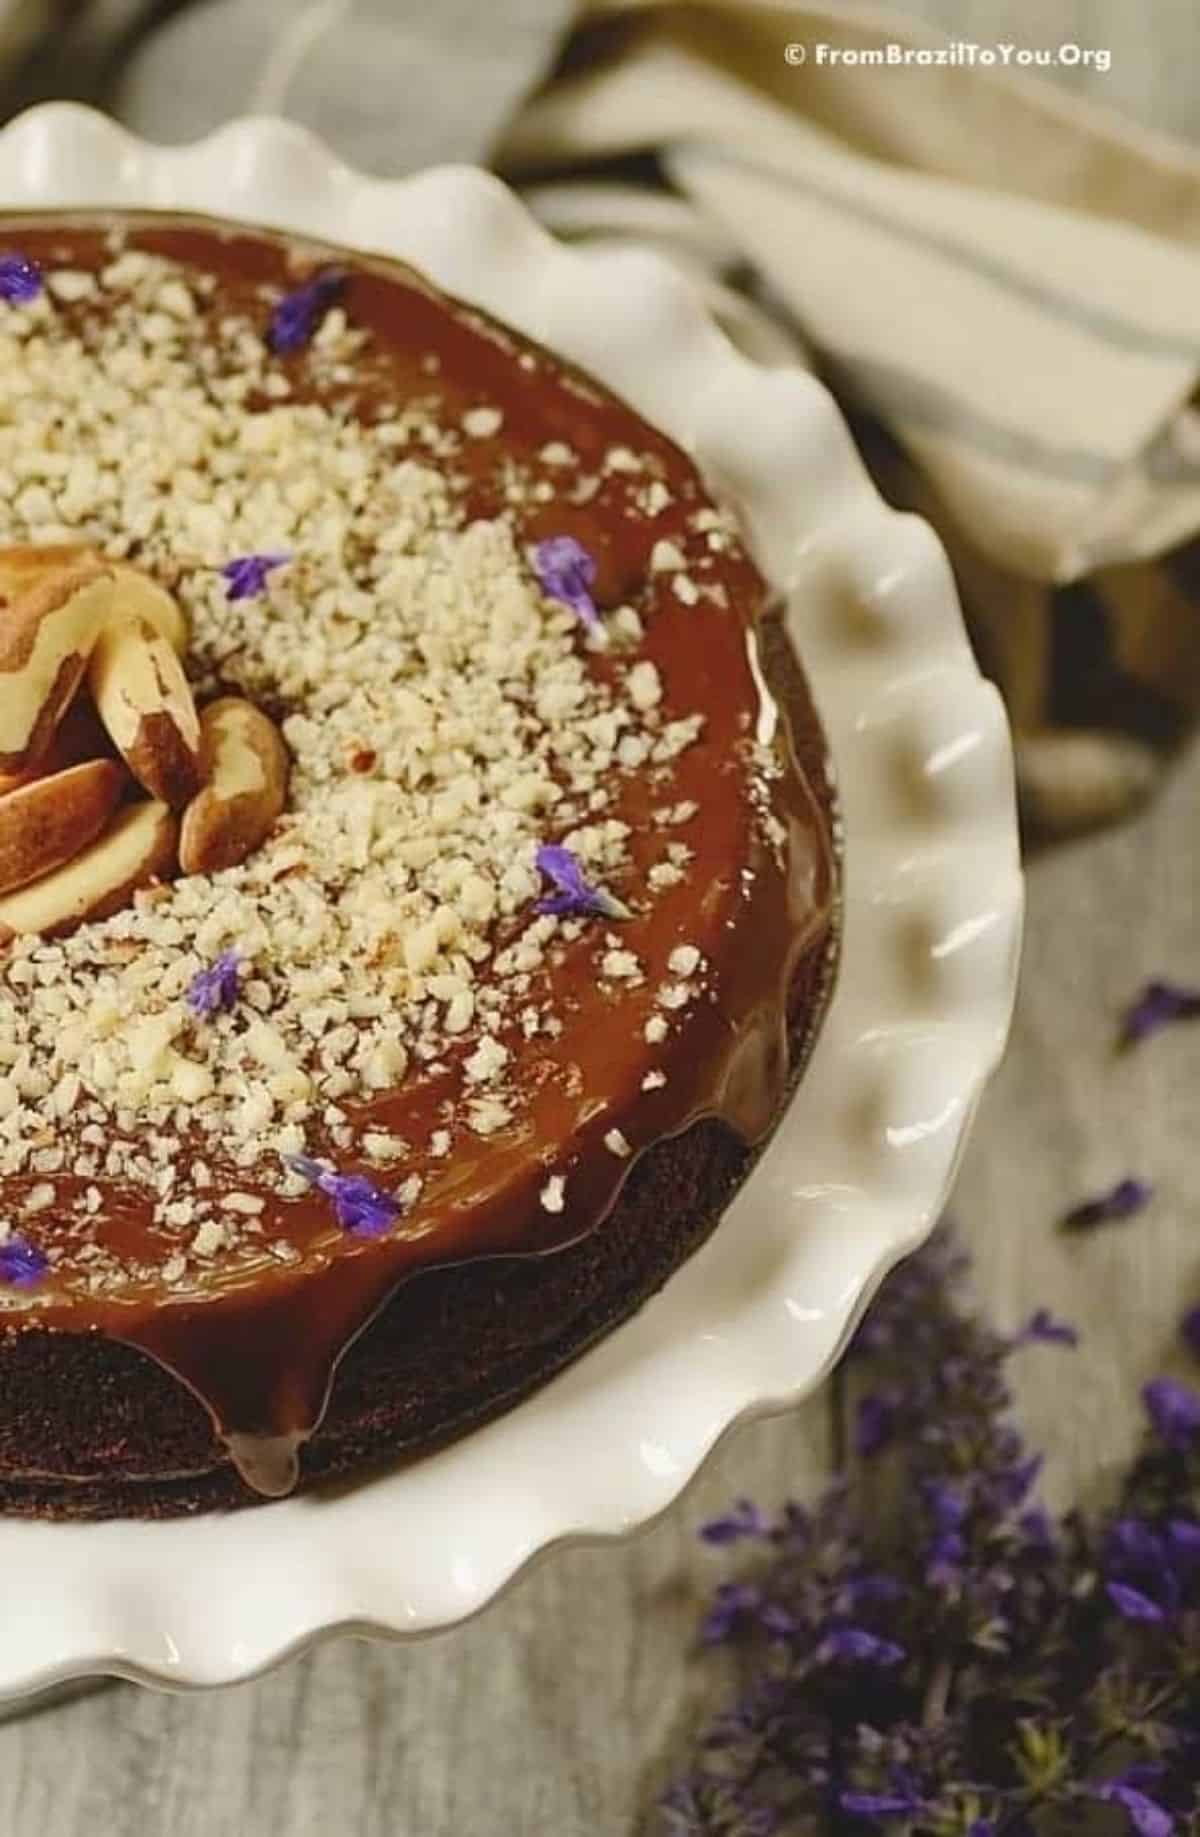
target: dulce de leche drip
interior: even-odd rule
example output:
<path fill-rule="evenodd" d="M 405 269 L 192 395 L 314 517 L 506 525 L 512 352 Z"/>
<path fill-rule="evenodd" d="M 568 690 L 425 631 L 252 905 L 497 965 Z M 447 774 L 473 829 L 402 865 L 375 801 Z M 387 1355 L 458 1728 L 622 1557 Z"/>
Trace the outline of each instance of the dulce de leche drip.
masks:
<path fill-rule="evenodd" d="M 721 1118 L 748 1144 L 767 1133 L 787 1089 L 789 993 L 800 962 L 827 930 L 834 891 L 827 825 L 763 681 L 756 633 L 765 586 L 681 451 L 590 380 L 400 268 L 192 220 L 11 222 L 5 235 L 46 277 L 42 295 L 0 324 L 0 415 L 71 458 L 10 504 L 6 542 L 77 541 L 136 570 L 182 608 L 192 632 L 184 663 L 200 716 L 234 696 L 283 737 L 285 808 L 250 858 L 203 873 L 173 865 L 138 883 L 124 909 L 10 943 L 0 1039 L 0 1190 L 11 1237 L 44 1268 L 0 1291 L 8 1331 L 99 1332 L 149 1354 L 201 1399 L 246 1483 L 267 1496 L 292 1489 L 303 1444 L 320 1422 L 340 1356 L 417 1271 L 486 1258 L 549 1255 L 600 1229 L 642 1154 L 702 1118 Z M 57 395 L 53 410 L 28 397 L 30 372 Z M 569 886 L 546 872 L 567 851 Z"/>

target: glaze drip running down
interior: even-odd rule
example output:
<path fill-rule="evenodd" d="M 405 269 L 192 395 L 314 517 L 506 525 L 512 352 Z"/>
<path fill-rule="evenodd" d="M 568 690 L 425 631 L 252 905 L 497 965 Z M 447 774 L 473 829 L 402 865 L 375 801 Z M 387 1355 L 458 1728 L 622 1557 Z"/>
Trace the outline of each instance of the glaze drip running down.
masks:
<path fill-rule="evenodd" d="M 762 579 L 685 454 L 595 382 L 398 266 L 185 218 L 8 221 L 2 240 L 39 265 L 45 284 L 35 300 L 0 306 L 0 545 L 89 545 L 102 567 L 134 569 L 178 606 L 191 634 L 181 655 L 201 727 L 231 697 L 282 740 L 285 784 L 251 851 L 212 866 L 187 852 L 139 879 L 120 909 L 10 939 L 0 973 L 0 1233 L 46 1257 L 39 1281 L 0 1285 L 0 1507 L 56 1511 L 181 1510 L 284 1494 L 321 1466 L 322 1437 L 342 1434 L 330 1386 L 351 1345 L 367 1363 L 402 1295 L 460 1297 L 427 1355 L 453 1373 L 454 1399 L 402 1433 L 348 1426 L 330 1471 L 437 1438 L 525 1390 L 657 1286 L 728 1197 L 745 1155 L 687 1201 L 677 1251 L 655 1239 L 670 1227 L 653 1171 L 663 1147 L 708 1120 L 757 1145 L 776 1121 L 827 989 L 835 886 L 823 744 L 793 663 L 772 653 Z M 12 1416 L 54 1360 L 103 1360 L 109 1348 L 115 1389 L 144 1386 L 143 1430 L 129 1401 L 49 1447 L 24 1442 Z M 619 1261 L 541 1355 L 522 1310 L 501 1302 L 509 1260 L 590 1270 L 607 1239 Z M 175 1391 L 180 1382 L 212 1419 L 212 1452 Z"/>

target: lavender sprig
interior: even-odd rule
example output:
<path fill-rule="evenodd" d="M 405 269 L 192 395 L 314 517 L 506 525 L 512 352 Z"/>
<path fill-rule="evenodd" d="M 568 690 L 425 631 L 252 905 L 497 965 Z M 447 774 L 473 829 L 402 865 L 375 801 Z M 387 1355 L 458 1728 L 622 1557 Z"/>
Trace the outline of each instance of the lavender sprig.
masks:
<path fill-rule="evenodd" d="M 855 1463 L 811 1509 L 792 1504 L 773 1520 L 744 1499 L 703 1532 L 708 1542 L 743 1552 L 740 1572 L 720 1585 L 701 1632 L 704 1644 L 736 1644 L 751 1667 L 742 1693 L 701 1735 L 690 1770 L 662 1799 L 665 1828 L 684 1837 L 760 1837 L 758 1833 L 855 1829 L 971 1837 L 1029 1837 L 1034 1812 L 1041 1837 L 1076 1832 L 1086 1803 L 1110 1805 L 1140 1837 L 1184 1837 L 1200 1828 L 1200 1744 L 1200 1396 L 1172 1380 L 1157 1380 L 1145 1393 L 1151 1437 L 1110 1517 L 1092 1525 L 1075 1513 L 1058 1524 L 1030 1498 L 1039 1466 L 1012 1425 L 1006 1366 L 1022 1347 L 1070 1345 L 1073 1331 L 1040 1309 L 1020 1333 L 1001 1337 L 958 1304 L 964 1260 L 945 1231 L 887 1281 L 855 1340 L 851 1378 L 870 1377 L 858 1400 Z"/>
<path fill-rule="evenodd" d="M 18 252 L 12 251 L 0 254 L 0 299 L 12 305 L 26 305 L 37 299 L 43 290 L 43 281 L 40 269 L 35 262 Z"/>
<path fill-rule="evenodd" d="M 185 995 L 186 1004 L 197 1018 L 207 1019 L 220 1012 L 232 1010 L 240 998 L 241 961 L 236 951 L 226 951 L 210 965 L 197 972 L 192 978 Z"/>
<path fill-rule="evenodd" d="M 319 272 L 302 285 L 284 295 L 273 309 L 267 336 L 268 346 L 274 354 L 281 356 L 295 353 L 310 341 L 328 311 L 344 290 L 347 278 L 344 272 L 334 267 Z"/>
<path fill-rule="evenodd" d="M 371 1239 L 384 1234 L 401 1214 L 401 1201 L 393 1194 L 377 1186 L 363 1175 L 340 1173 L 307 1156 L 286 1153 L 282 1158 L 287 1167 L 301 1176 L 331 1200 L 337 1222 L 352 1235 Z"/>
<path fill-rule="evenodd" d="M 292 557 L 289 553 L 280 551 L 251 554 L 233 559 L 221 567 L 219 571 L 227 584 L 226 601 L 233 603 L 260 596 L 265 591 L 270 574 L 291 561 Z"/>
<path fill-rule="evenodd" d="M 555 892 L 541 895 L 534 909 L 540 913 L 561 916 L 599 917 L 611 920 L 625 920 L 632 916 L 629 908 L 613 895 L 602 888 L 592 885 L 585 877 L 581 863 L 573 851 L 562 845 L 543 844 L 538 847 L 535 860 L 538 871 L 554 884 Z"/>
<path fill-rule="evenodd" d="M 533 550 L 533 566 L 543 593 L 569 607 L 594 637 L 604 639 L 605 629 L 591 592 L 597 574 L 597 563 L 590 553 L 574 536 L 562 535 L 541 540 Z"/>
<path fill-rule="evenodd" d="M 37 1285 L 50 1267 L 46 1253 L 17 1233 L 10 1233 L 0 1245 L 0 1283 L 17 1288 L 29 1288 Z"/>
<path fill-rule="evenodd" d="M 1112 1188 L 1077 1205 L 1065 1214 L 1061 1221 L 1062 1229 L 1072 1231 L 1085 1231 L 1104 1223 L 1122 1221 L 1137 1214 L 1148 1205 L 1153 1195 L 1153 1187 L 1146 1181 L 1134 1176 L 1126 1176 L 1118 1181 Z"/>

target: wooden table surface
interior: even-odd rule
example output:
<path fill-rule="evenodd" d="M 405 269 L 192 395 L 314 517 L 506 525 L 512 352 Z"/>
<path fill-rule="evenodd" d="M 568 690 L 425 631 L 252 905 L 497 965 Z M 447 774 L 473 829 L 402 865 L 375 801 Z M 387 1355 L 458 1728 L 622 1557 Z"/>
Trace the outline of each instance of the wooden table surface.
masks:
<path fill-rule="evenodd" d="M 250 1686 L 200 1698 L 171 1698 L 117 1685 L 0 1726 L 0 1832 L 43 1837 L 314 1837 L 342 1829 L 362 1837 L 469 1837 L 498 1831 L 594 1837 L 633 1831 L 719 1680 L 689 1650 L 700 1603 L 720 1564 L 694 1540 L 697 1523 L 737 1493 L 770 1501 L 817 1486 L 827 1464 L 831 1427 L 827 1396 L 786 1419 L 745 1429 L 729 1441 L 685 1502 L 651 1533 L 623 1546 L 552 1556 L 473 1625 L 414 1648 L 335 1643 Z M 1200 1028 L 1181 1028 L 1128 1060 L 1112 1055 L 1114 1014 L 1141 979 L 1160 972 L 1200 981 L 1200 752 L 1193 748 L 1152 808 L 1125 830 L 1049 853 L 1031 865 L 1026 967 L 1011 1052 L 985 1103 L 954 1208 L 977 1258 L 978 1285 L 995 1319 L 1010 1324 L 1043 1301 L 1082 1325 L 1086 1340 L 1070 1365 L 1037 1363 L 1019 1389 L 1031 1441 L 1052 1451 L 1046 1487 L 1053 1501 L 1094 1494 L 1134 1444 L 1137 1384 L 1165 1361 L 1182 1300 L 1200 1298 L 1200 1161 L 1193 1150 L 1200 1071 Z M 927 0 L 913 9 L 965 38 L 1036 40 L 1111 46 L 1111 73 L 1073 72 L 1073 82 L 1163 128 L 1196 132 L 1200 19 L 1193 0 L 1041 0 Z M 1151 1213 L 1125 1229 L 1065 1242 L 1052 1223 L 1067 1204 L 1130 1170 L 1153 1176 L 1159 1190 Z"/>

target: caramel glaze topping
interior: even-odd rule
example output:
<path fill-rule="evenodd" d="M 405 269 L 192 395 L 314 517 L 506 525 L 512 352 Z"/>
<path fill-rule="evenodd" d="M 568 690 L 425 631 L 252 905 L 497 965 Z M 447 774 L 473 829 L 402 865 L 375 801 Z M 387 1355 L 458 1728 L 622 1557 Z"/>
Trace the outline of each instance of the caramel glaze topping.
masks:
<path fill-rule="evenodd" d="M 709 579 L 724 588 L 728 603 L 680 603 L 667 572 L 650 570 L 650 550 L 662 538 L 685 544 L 688 520 L 709 502 L 696 472 L 680 450 L 586 377 L 394 265 L 337 256 L 348 275 L 343 302 L 350 319 L 373 334 L 351 385 L 324 393 L 368 420 L 386 403 L 434 395 L 449 426 L 482 399 L 504 411 L 499 437 L 472 441 L 460 459 L 467 514 L 489 518 L 506 510 L 501 462 L 514 456 L 536 473 L 546 442 L 566 442 L 603 482 L 588 504 L 538 503 L 516 511 L 525 538 L 571 532 L 598 558 L 597 603 L 634 605 L 646 624 L 639 655 L 657 665 L 670 709 L 705 713 L 704 737 L 671 762 L 668 791 L 633 774 L 623 779 L 615 813 L 632 826 L 633 888 L 652 858 L 653 808 L 672 800 L 696 800 L 688 873 L 620 928 L 622 942 L 647 965 L 641 986 L 596 984 L 589 938 L 568 942 L 537 972 L 563 1026 L 557 1037 L 507 1035 L 519 1097 L 511 1124 L 485 1139 L 462 1131 L 442 1160 L 416 1153 L 398 1171 L 423 1175 L 421 1195 L 387 1235 L 367 1242 L 342 1232 L 319 1194 L 288 1200 L 230 1167 L 228 1187 L 263 1191 L 263 1238 L 294 1245 L 296 1261 L 242 1261 L 180 1291 L 154 1278 L 173 1247 L 139 1195 L 102 1181 L 105 1242 L 147 1274 L 114 1293 L 93 1294 L 72 1269 L 69 1220 L 39 1230 L 44 1243 L 59 1229 L 68 1238 L 37 1313 L 10 1317 L 9 1330 L 98 1331 L 149 1353 L 203 1401 L 245 1481 L 265 1495 L 284 1495 L 295 1483 L 299 1449 L 320 1421 L 339 1357 L 415 1271 L 484 1257 L 548 1254 L 601 1227 L 638 1153 L 704 1117 L 720 1117 L 750 1144 L 767 1132 L 786 1092 L 788 990 L 802 957 L 819 943 L 829 924 L 834 881 L 826 823 L 779 720 L 774 773 L 765 778 L 747 764 L 762 706 L 749 655 L 765 585 L 736 541 L 715 555 Z M 216 276 L 218 300 L 265 318 L 261 288 L 287 286 L 331 254 L 190 219 L 123 219 L 130 243 Z M 440 1126 L 461 1086 L 466 1045 L 433 1076 L 419 1065 L 354 1119 L 422 1144 Z M 110 220 L 10 221 L 5 237 L 47 267 L 101 268 Z M 701 991 L 654 1046 L 643 1035 L 674 949 L 694 945 L 706 963 Z M 655 455 L 672 501 L 652 518 L 634 509 L 636 479 L 603 463 L 615 446 Z M 564 1177 L 562 1211 L 548 1211 L 539 1198 L 551 1174 Z M 756 800 L 764 784 L 778 829 L 769 841 Z M 601 674 L 615 669 L 610 653 L 596 652 L 588 665 Z M 83 1183 L 65 1175 L 56 1184 L 67 1200 Z M 33 1181 L 7 1180 L 6 1204 Z M 632 1153 L 613 1153 L 611 1132 L 620 1131 Z M 297 367 L 297 399 L 314 396 Z"/>

